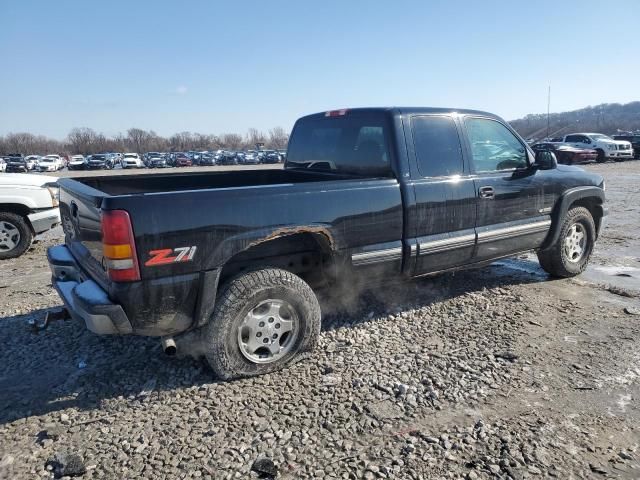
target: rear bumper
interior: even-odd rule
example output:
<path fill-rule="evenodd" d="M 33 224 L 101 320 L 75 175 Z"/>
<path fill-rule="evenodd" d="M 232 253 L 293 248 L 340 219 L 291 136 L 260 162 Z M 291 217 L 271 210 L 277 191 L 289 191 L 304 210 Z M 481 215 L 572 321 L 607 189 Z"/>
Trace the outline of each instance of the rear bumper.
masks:
<path fill-rule="evenodd" d="M 107 292 L 100 287 L 97 283 L 89 279 L 84 279 L 81 271 L 75 260 L 66 246 L 62 245 L 49 248 L 47 252 L 48 259 L 52 273 L 52 282 L 70 314 L 76 320 L 83 321 L 89 330 L 99 335 L 114 334 L 128 334 L 133 332 L 132 326 L 121 306 L 110 301 Z"/>
<path fill-rule="evenodd" d="M 59 209 L 58 208 L 54 208 L 28 215 L 28 218 L 32 226 L 35 233 L 37 234 L 45 232 L 58 225 L 61 221 Z"/>
<path fill-rule="evenodd" d="M 105 287 L 92 279 L 66 245 L 48 248 L 47 255 L 52 274 L 52 282 L 72 317 L 83 321 L 88 329 L 97 334 L 131 334 L 149 336 L 177 335 L 190 329 L 201 326 L 209 319 L 214 308 L 220 269 L 216 269 L 198 273 L 151 279 L 127 283 L 112 282 Z"/>

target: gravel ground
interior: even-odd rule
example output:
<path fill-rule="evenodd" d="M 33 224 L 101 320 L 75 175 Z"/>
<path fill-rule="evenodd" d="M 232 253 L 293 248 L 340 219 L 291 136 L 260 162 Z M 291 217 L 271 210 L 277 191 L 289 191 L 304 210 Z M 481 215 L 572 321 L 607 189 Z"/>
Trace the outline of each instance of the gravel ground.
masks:
<path fill-rule="evenodd" d="M 45 332 L 33 334 L 26 323 L 31 319 L 42 319 L 46 311 L 61 304 L 51 286 L 44 252 L 48 246 L 60 242 L 59 230 L 42 237 L 23 258 L 3 262 L 0 267 L 0 365 L 0 478 L 31 479 L 84 473 L 82 478 L 259 478 L 252 466 L 265 478 L 426 479 L 453 478 L 640 478 L 640 193 L 640 162 L 586 166 L 606 176 L 610 224 L 599 242 L 591 267 L 578 279 L 550 280 L 529 254 L 481 269 L 364 289 L 322 292 L 323 330 L 318 350 L 310 357 L 281 373 L 232 382 L 217 382 L 202 362 L 164 357 L 157 340 L 132 337 L 98 337 L 69 321 L 55 323 Z"/>

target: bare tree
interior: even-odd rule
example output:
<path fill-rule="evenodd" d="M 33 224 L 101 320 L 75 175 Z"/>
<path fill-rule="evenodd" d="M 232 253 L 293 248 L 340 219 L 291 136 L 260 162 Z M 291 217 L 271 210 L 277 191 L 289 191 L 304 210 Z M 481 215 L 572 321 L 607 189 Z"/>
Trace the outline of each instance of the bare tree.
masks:
<path fill-rule="evenodd" d="M 265 144 L 267 140 L 266 136 L 261 132 L 255 128 L 250 128 L 247 133 L 245 145 L 250 148 L 255 148 L 259 144 Z"/>
<path fill-rule="evenodd" d="M 221 136 L 221 146 L 228 149 L 237 150 L 242 148 L 243 142 L 242 136 L 238 134 L 234 133 L 226 133 Z"/>
<path fill-rule="evenodd" d="M 154 135 L 153 133 L 139 128 L 130 128 L 127 132 L 126 144 L 129 149 L 134 152 L 144 152 L 149 151 L 148 148 Z"/>
<path fill-rule="evenodd" d="M 275 127 L 269 131 L 269 147 L 275 149 L 281 149 L 286 148 L 288 142 L 289 136 L 287 132 L 281 127 Z"/>
<path fill-rule="evenodd" d="M 81 127 L 83 128 L 75 128 L 70 131 L 67 137 L 67 144 L 72 153 L 75 154 L 96 153 L 98 139 L 99 135 L 91 128 Z"/>

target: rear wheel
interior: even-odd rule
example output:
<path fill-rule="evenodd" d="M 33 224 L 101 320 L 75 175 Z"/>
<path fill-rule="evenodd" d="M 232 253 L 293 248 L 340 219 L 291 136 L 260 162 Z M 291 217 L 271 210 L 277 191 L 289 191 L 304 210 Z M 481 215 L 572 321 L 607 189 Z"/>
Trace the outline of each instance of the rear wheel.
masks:
<path fill-rule="evenodd" d="M 583 207 L 575 207 L 568 211 L 563 221 L 559 237 L 555 244 L 547 250 L 537 252 L 540 264 L 546 272 L 557 277 L 573 277 L 583 272 L 588 263 L 595 244 L 596 232 L 593 218 L 588 210 Z"/>
<path fill-rule="evenodd" d="M 599 149 L 597 149 L 597 153 L 596 162 L 600 163 L 604 163 L 606 160 L 606 158 L 603 150 Z"/>
<path fill-rule="evenodd" d="M 314 348 L 319 338 L 321 313 L 317 299 L 311 288 L 299 277 L 287 271 L 274 268 L 264 268 L 243 274 L 229 281 L 222 289 L 217 299 L 214 313 L 202 332 L 206 358 L 214 373 L 220 378 L 226 380 L 263 374 L 282 369 Z"/>
<path fill-rule="evenodd" d="M 25 219 L 21 216 L 10 212 L 0 212 L 0 259 L 5 259 L 14 258 L 20 256 L 30 247 L 33 237 L 31 230 Z"/>

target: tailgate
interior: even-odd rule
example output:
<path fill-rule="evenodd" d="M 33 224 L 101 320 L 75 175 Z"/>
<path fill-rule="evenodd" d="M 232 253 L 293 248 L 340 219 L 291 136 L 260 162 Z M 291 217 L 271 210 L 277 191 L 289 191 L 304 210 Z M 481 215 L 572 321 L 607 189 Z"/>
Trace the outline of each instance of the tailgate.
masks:
<path fill-rule="evenodd" d="M 67 178 L 59 179 L 60 191 L 60 210 L 65 238 L 65 242 L 80 265 L 92 278 L 104 288 L 108 287 L 109 281 L 103 263 L 102 238 L 100 221 L 102 200 L 107 194 L 84 184 L 80 181 Z"/>

